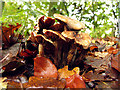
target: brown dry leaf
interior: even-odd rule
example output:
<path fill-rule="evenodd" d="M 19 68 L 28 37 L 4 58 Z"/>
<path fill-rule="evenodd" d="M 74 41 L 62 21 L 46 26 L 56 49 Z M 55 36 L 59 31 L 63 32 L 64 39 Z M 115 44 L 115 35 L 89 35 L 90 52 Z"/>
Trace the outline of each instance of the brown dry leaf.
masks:
<path fill-rule="evenodd" d="M 106 40 L 111 43 L 108 43 L 112 46 L 114 44 L 119 42 L 119 41 L 116 37 L 112 37 L 108 36 L 104 39 Z"/>
<path fill-rule="evenodd" d="M 21 26 L 21 25 L 17 23 L 17 26 L 9 25 L 9 28 L 8 28 L 4 26 L 2 26 L 2 40 L 5 46 L 6 47 L 12 46 L 10 45 L 14 43 L 15 42 L 17 42 L 13 39 L 14 35 L 14 30 L 16 30 L 20 28 Z"/>
<path fill-rule="evenodd" d="M 20 55 L 19 53 L 20 57 L 25 57 L 23 58 L 28 57 L 35 57 L 37 53 L 37 50 L 31 51 L 28 49 L 23 50 L 25 49 L 21 50 Z"/>
<path fill-rule="evenodd" d="M 88 59 L 84 62 L 89 65 L 90 65 L 97 70 L 103 70 L 108 69 L 110 62 L 110 60 L 112 56 L 113 55 L 109 54 L 107 55 L 103 58 L 91 56 L 86 56 L 86 59 Z"/>
<path fill-rule="evenodd" d="M 79 67 L 75 67 L 74 69 L 70 71 L 69 69 L 68 71 L 68 66 L 64 66 L 64 68 L 58 70 L 58 73 L 59 79 L 65 78 L 69 78 L 67 77 L 74 75 L 76 72 L 79 76 L 80 69 L 79 71 Z"/>
<path fill-rule="evenodd" d="M 39 76 L 40 78 L 40 76 L 45 77 L 50 77 L 57 78 L 57 69 L 55 65 L 54 65 L 50 59 L 43 57 L 38 55 L 35 59 L 34 57 L 34 74 L 35 76 Z"/>
<path fill-rule="evenodd" d="M 118 79 L 119 77 L 119 72 L 115 69 L 111 67 L 107 69 L 106 68 L 105 73 L 106 75 L 113 79 Z"/>
<path fill-rule="evenodd" d="M 90 72 L 86 73 L 82 76 L 85 76 L 83 77 L 86 82 L 90 81 L 101 80 L 105 80 L 104 77 L 105 76 L 98 73 L 100 72 L 96 71 L 94 72 L 92 71 L 88 71 Z"/>
<path fill-rule="evenodd" d="M 96 83 L 99 84 L 95 87 L 98 88 L 100 88 L 103 89 L 101 88 L 105 89 L 118 90 L 119 90 L 119 81 L 112 81 L 110 82 L 100 82 Z"/>
<path fill-rule="evenodd" d="M 120 64 L 119 66 L 120 58 L 120 53 L 119 55 L 113 56 L 111 64 L 111 66 L 120 72 Z"/>
<path fill-rule="evenodd" d="M 66 81 L 66 88 L 86 88 L 85 82 L 84 81 L 82 77 L 78 74 L 75 74 L 65 79 Z"/>
<path fill-rule="evenodd" d="M 12 57 L 7 59 L 12 59 L 9 61 L 8 62 L 6 58 L 6 61 L 4 61 L 1 63 L 0 64 L 2 64 L 0 69 L 3 70 L 1 73 L 3 77 L 7 77 L 11 76 L 9 77 L 13 76 L 17 76 L 23 74 L 21 73 L 25 73 L 24 72 L 26 68 L 25 69 L 25 65 L 22 61 L 21 63 L 21 59 L 14 57 Z"/>

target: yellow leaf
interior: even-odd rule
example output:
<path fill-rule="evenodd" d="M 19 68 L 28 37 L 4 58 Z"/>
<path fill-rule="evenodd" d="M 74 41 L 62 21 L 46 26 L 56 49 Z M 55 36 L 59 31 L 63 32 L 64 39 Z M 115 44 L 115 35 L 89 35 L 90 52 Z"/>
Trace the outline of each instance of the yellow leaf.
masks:
<path fill-rule="evenodd" d="M 58 70 L 58 75 L 59 79 L 65 78 L 69 78 L 68 77 L 73 75 L 76 74 L 74 73 L 79 74 L 80 70 L 79 67 L 76 67 L 72 70 L 68 70 L 68 66 L 66 66 L 63 68 Z"/>

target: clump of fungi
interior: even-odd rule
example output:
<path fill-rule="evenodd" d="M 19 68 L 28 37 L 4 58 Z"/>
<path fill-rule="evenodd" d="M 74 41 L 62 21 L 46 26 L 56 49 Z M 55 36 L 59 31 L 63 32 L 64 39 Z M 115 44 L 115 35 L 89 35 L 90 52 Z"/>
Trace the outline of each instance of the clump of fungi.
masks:
<path fill-rule="evenodd" d="M 44 49 L 40 49 L 45 53 L 41 53 L 44 54 L 41 56 L 48 58 L 54 63 L 57 68 L 58 69 L 64 67 L 66 65 L 67 65 L 71 68 L 75 68 L 73 67 L 79 65 L 80 61 L 84 59 L 86 53 L 90 43 L 91 43 L 91 37 L 86 33 L 80 32 L 81 29 L 85 28 L 85 25 L 79 21 L 77 20 L 72 19 L 59 14 L 54 14 L 54 17 L 56 18 L 54 19 L 53 19 L 49 17 L 48 16 L 46 20 L 44 20 L 44 16 L 41 17 L 38 22 L 38 29 L 35 31 L 31 32 L 31 34 L 27 41 L 27 42 L 31 42 L 35 44 L 36 47 L 42 46 L 40 47 Z M 57 20 L 58 22 L 56 23 L 55 24 L 55 19 Z"/>

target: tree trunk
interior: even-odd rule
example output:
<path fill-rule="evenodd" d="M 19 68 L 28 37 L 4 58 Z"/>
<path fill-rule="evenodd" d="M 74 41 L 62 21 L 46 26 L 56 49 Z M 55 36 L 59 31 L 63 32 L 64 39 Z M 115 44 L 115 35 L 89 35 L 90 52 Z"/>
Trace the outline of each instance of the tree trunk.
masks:
<path fill-rule="evenodd" d="M 49 9 L 48 17 L 49 16 L 54 16 L 52 15 L 56 12 L 55 11 L 53 8 L 54 5 L 57 5 L 57 2 L 53 2 L 53 0 L 50 0 Z"/>

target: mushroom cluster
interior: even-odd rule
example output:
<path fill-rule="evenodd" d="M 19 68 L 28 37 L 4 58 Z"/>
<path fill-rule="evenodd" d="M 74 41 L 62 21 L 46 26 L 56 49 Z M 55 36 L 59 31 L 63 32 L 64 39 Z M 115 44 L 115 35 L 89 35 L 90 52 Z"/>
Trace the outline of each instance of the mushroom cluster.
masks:
<path fill-rule="evenodd" d="M 79 61 L 82 60 L 87 52 L 88 47 L 91 42 L 91 37 L 86 33 L 80 32 L 81 29 L 85 28 L 85 25 L 79 21 L 77 20 L 72 19 L 59 14 L 54 14 L 55 19 L 53 19 L 49 17 L 48 16 L 46 20 L 44 20 L 44 16 L 41 17 L 38 22 L 38 27 L 35 31 L 31 32 L 31 34 L 27 41 L 34 43 L 37 47 L 40 45 L 44 53 L 41 53 L 45 55 L 41 55 L 48 58 L 56 65 L 57 68 L 61 68 L 65 66 L 66 65 L 72 66 L 74 64 L 79 64 Z M 59 21 L 56 24 L 55 20 Z"/>

